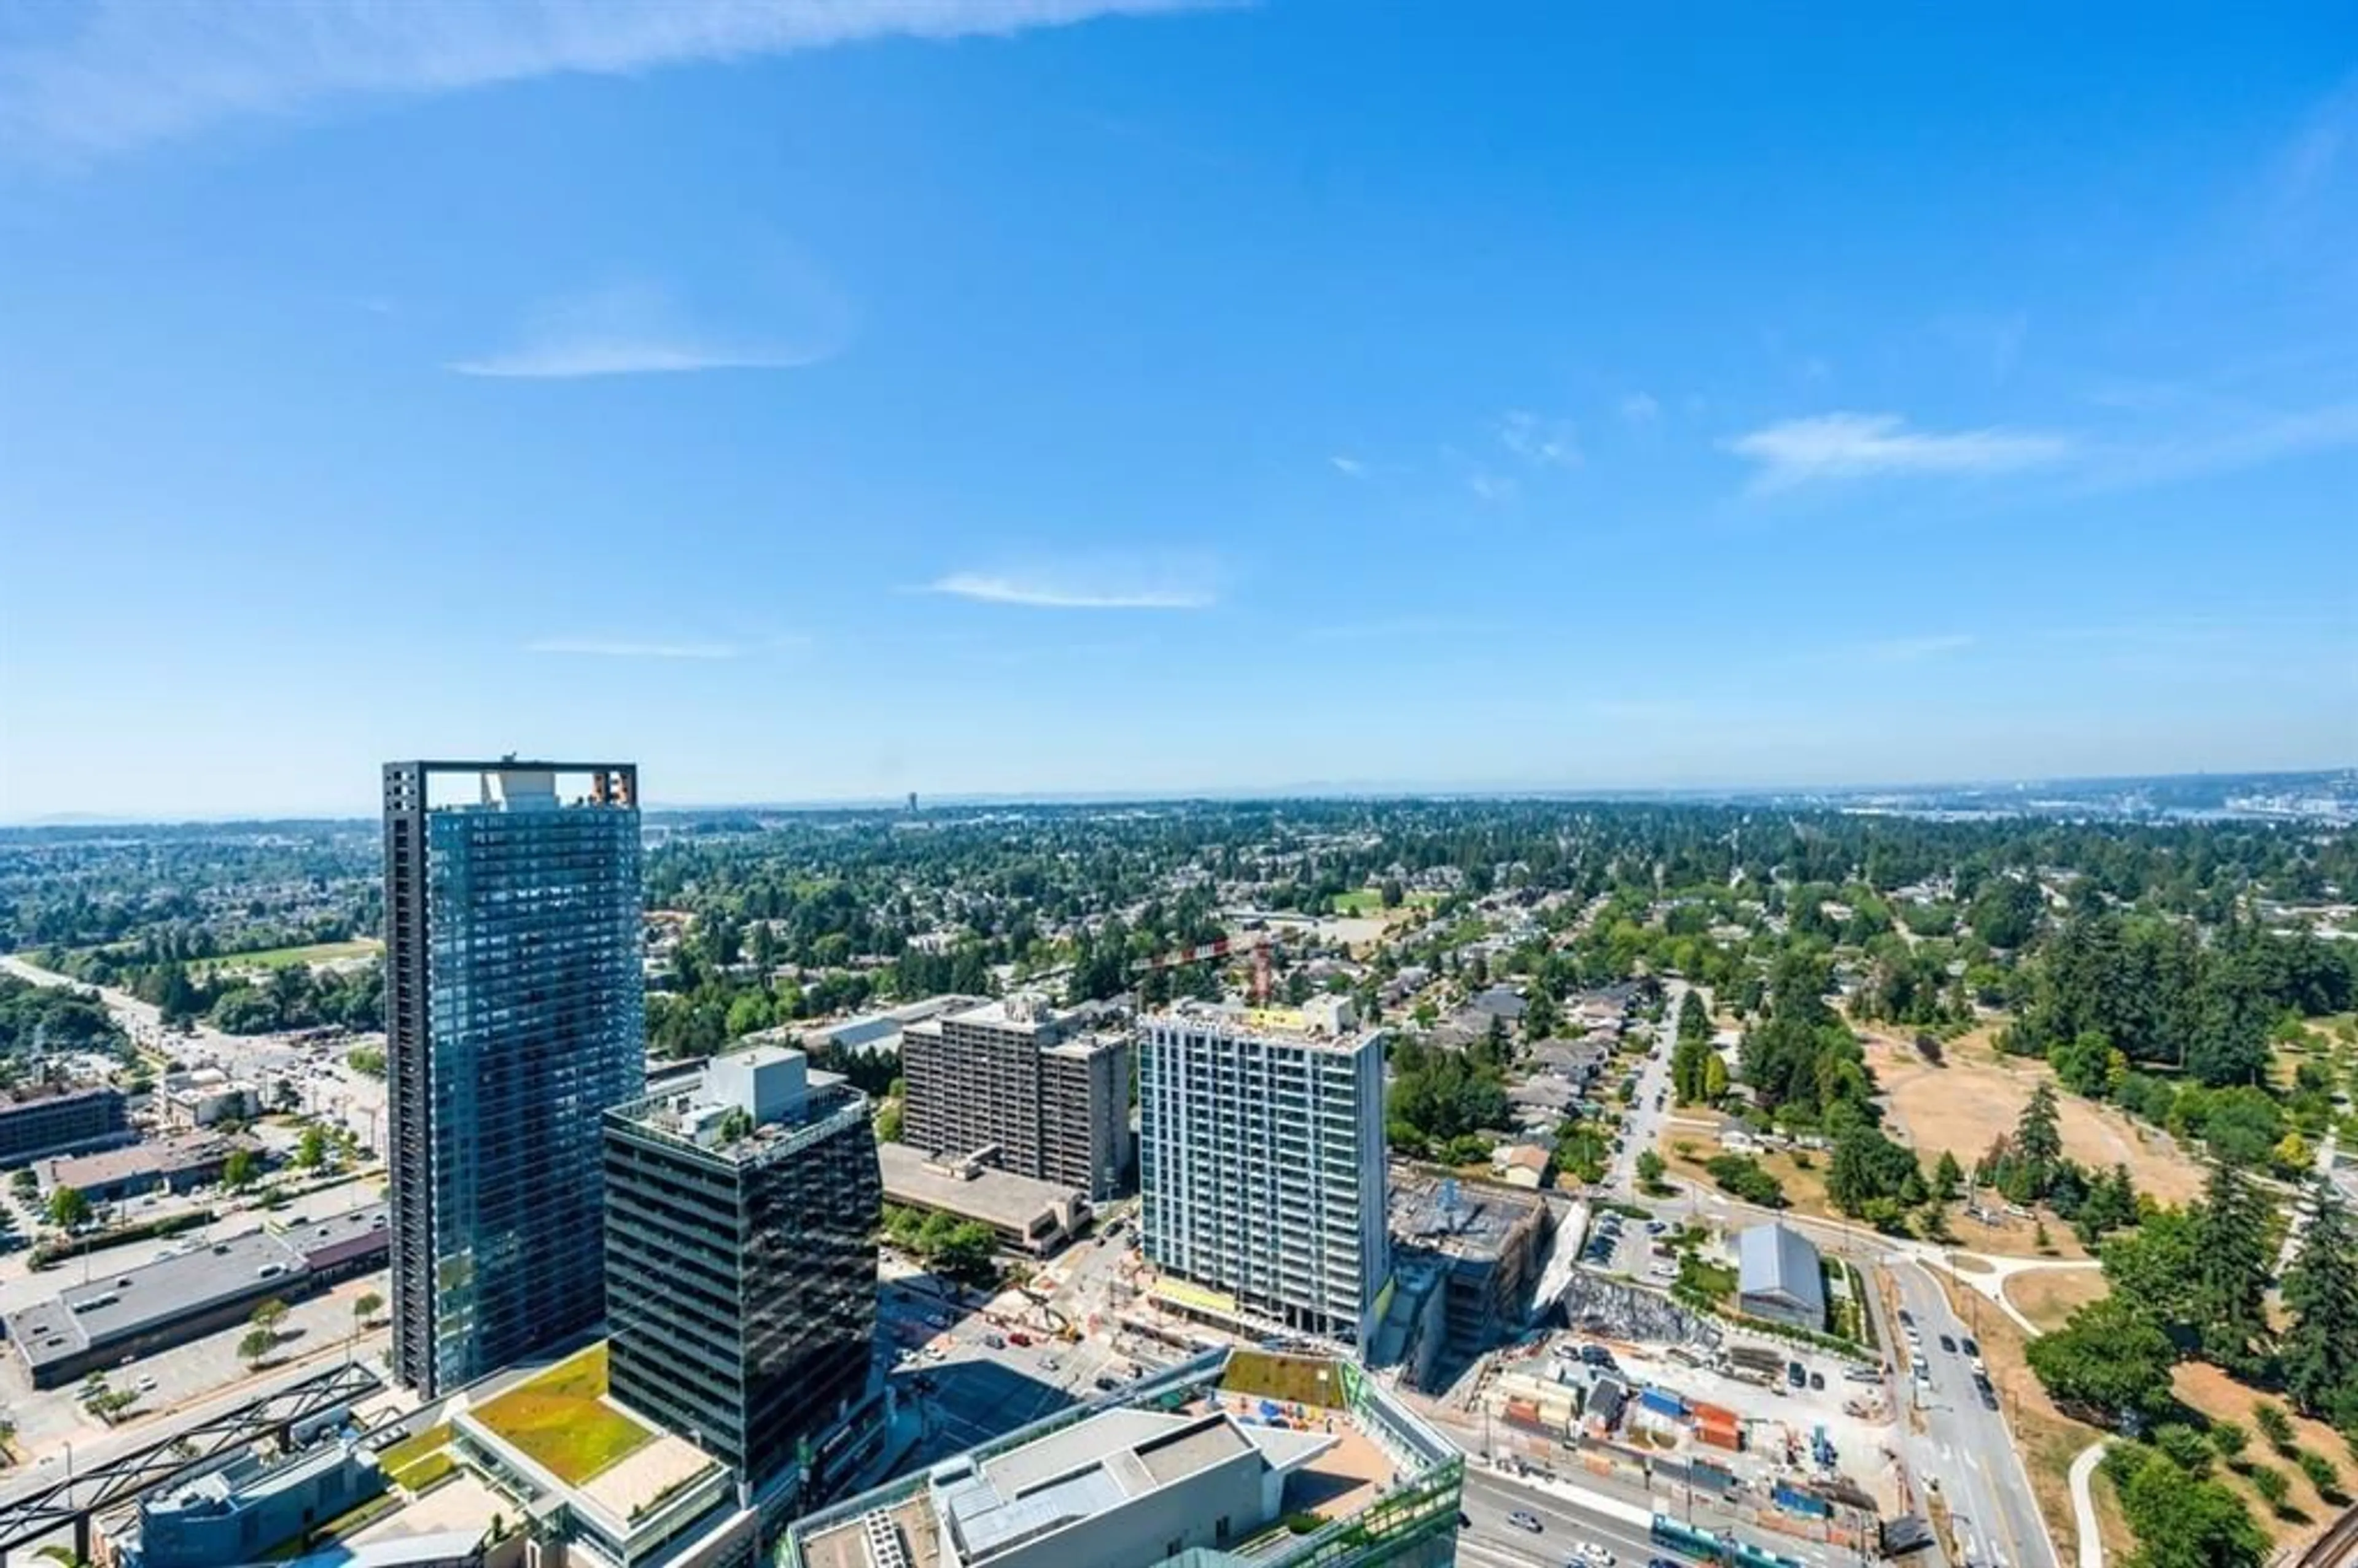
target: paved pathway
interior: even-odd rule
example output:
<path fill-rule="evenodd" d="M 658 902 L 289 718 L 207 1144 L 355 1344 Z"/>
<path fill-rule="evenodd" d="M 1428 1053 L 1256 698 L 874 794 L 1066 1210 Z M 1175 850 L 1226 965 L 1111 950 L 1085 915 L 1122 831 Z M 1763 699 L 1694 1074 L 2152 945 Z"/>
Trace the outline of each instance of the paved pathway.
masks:
<path fill-rule="evenodd" d="M 2091 1476 L 2104 1453 L 2108 1443 L 2101 1440 L 2082 1450 L 2074 1459 L 2068 1473 L 2078 1541 L 2078 1568 L 2103 1568 L 2104 1556 L 2090 1486 Z"/>

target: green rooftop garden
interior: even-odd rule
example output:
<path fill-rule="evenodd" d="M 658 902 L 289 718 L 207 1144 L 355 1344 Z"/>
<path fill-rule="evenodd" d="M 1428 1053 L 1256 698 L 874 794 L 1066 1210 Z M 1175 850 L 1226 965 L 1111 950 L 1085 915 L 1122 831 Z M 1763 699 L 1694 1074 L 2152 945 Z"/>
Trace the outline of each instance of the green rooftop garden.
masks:
<path fill-rule="evenodd" d="M 609 1387 L 608 1349 L 602 1342 L 502 1394 L 471 1412 L 475 1420 L 568 1486 L 579 1486 L 654 1439 L 654 1431 L 604 1401 Z"/>

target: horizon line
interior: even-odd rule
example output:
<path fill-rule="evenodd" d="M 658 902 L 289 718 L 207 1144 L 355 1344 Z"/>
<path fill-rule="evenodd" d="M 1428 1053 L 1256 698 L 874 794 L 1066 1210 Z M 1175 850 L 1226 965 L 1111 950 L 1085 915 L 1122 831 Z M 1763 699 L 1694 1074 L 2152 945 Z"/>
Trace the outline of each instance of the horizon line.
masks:
<path fill-rule="evenodd" d="M 1175 790 L 987 791 L 947 792 L 929 796 L 923 790 L 871 795 L 642 804 L 643 816 L 732 812 L 906 811 L 909 795 L 941 807 L 1121 805 L 1127 806 L 1351 801 L 1543 800 L 1560 803 L 1686 799 L 1697 802 L 1802 796 L 1849 796 L 1944 791 L 1982 791 L 2236 778 L 2320 779 L 2358 774 L 2358 762 L 2304 768 L 2204 769 L 2159 773 L 2044 774 L 1875 783 L 1583 785 L 1422 785 L 1307 782 L 1287 786 L 1217 786 Z M 159 827 L 276 823 L 352 823 L 379 821 L 379 814 L 364 809 L 246 812 L 173 817 L 64 812 L 0 819 L 0 830 L 75 827 Z"/>

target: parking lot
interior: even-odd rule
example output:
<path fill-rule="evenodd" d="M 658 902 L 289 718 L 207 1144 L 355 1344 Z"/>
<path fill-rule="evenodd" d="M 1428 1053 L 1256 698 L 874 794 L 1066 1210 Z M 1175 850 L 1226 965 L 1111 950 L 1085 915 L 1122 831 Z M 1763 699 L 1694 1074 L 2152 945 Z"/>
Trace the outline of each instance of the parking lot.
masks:
<path fill-rule="evenodd" d="M 1608 1210 L 1597 1215 L 1583 1249 L 1581 1262 L 1591 1269 L 1657 1286 L 1665 1286 L 1677 1277 L 1676 1262 L 1660 1242 L 1673 1227 L 1664 1220 L 1636 1220 Z"/>
<path fill-rule="evenodd" d="M 113 1427 L 82 1407 L 79 1387 L 33 1390 L 21 1358 L 11 1350 L 0 1354 L 0 1404 L 16 1426 L 16 1444 L 31 1465 L 38 1465 L 107 1433 L 131 1434 L 142 1423 L 255 1377 L 237 1351 L 249 1325 L 238 1324 L 117 1368 L 108 1376 L 110 1388 L 138 1394 L 138 1400 Z M 327 1293 L 292 1304 L 279 1332 L 279 1345 L 263 1369 L 265 1376 L 300 1361 L 374 1355 L 385 1342 L 382 1328 L 353 1341 L 353 1303 L 362 1293 L 384 1293 L 386 1277 L 382 1272 L 345 1281 Z"/>

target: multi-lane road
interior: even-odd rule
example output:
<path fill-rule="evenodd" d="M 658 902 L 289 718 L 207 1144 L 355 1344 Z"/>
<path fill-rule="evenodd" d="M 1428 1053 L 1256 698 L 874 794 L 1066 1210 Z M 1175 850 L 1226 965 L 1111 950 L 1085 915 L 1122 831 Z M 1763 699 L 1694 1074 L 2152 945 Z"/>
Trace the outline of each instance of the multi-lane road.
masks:
<path fill-rule="evenodd" d="M 1921 1264 L 1905 1260 L 1889 1265 L 1902 1302 L 1920 1329 L 1930 1385 L 1900 1374 L 1903 1395 L 1922 1416 L 1923 1431 L 1909 1428 L 1903 1439 L 1913 1476 L 1938 1478 L 1964 1563 L 2011 1568 L 2061 1568 L 2018 1452 L 2000 1411 L 1982 1400 L 1966 1356 L 1942 1348 L 1943 1335 L 1961 1346 L 1967 1336 L 1945 1292 Z M 1907 1359 L 1904 1341 L 1894 1360 Z"/>
<path fill-rule="evenodd" d="M 1468 1568 L 1557 1568 L 1572 1560 L 1581 1543 L 1594 1543 L 1616 1554 L 1618 1568 L 1641 1568 L 1654 1555 L 1668 1555 L 1651 1545 L 1646 1528 L 1579 1509 L 1552 1493 L 1518 1485 L 1489 1471 L 1468 1466 L 1460 1507 L 1469 1524 L 1458 1534 L 1457 1562 Z M 1541 1526 L 1536 1533 L 1509 1521 L 1514 1513 L 1524 1512 Z"/>

